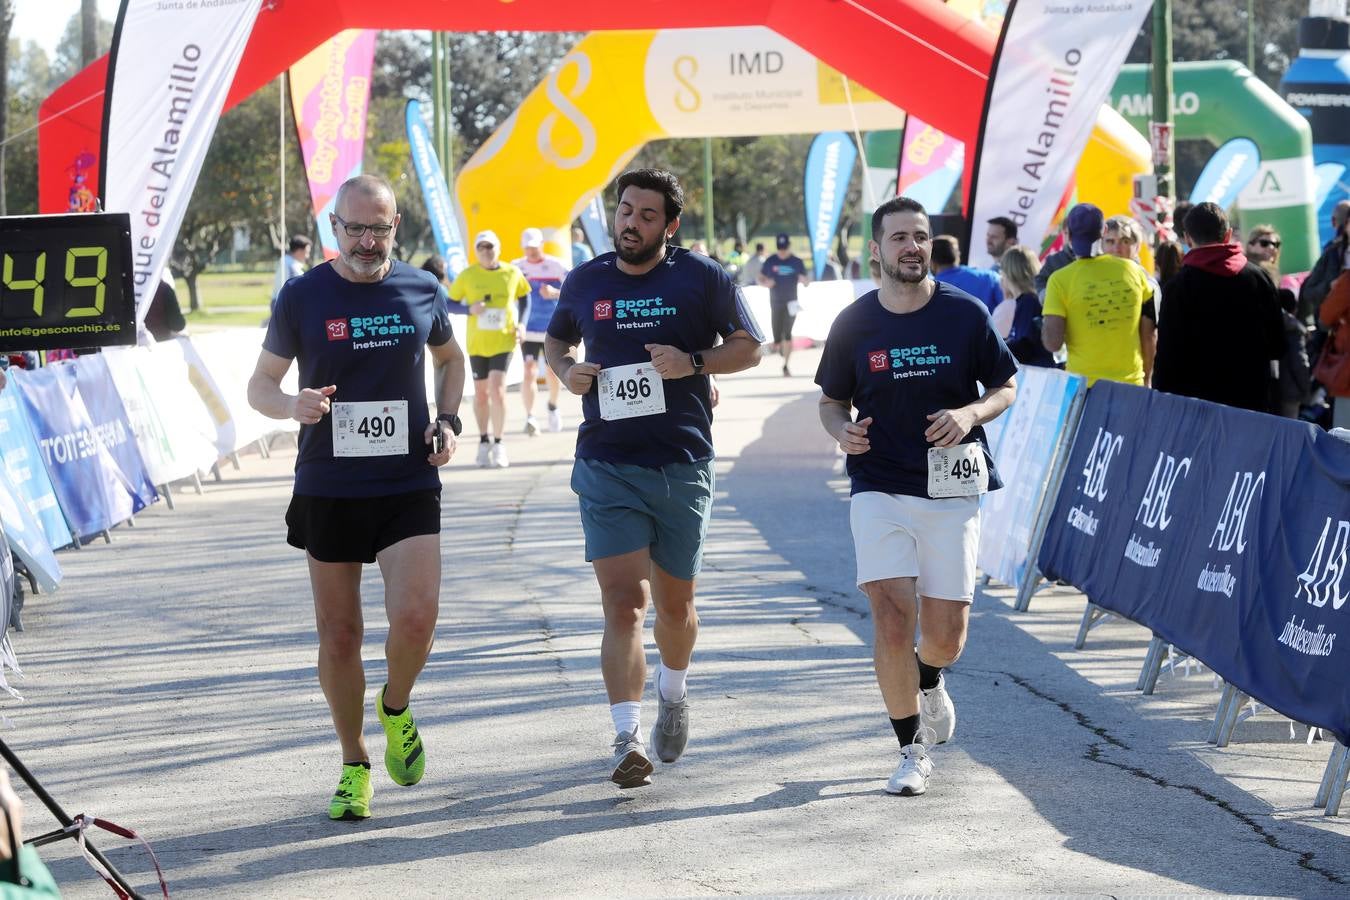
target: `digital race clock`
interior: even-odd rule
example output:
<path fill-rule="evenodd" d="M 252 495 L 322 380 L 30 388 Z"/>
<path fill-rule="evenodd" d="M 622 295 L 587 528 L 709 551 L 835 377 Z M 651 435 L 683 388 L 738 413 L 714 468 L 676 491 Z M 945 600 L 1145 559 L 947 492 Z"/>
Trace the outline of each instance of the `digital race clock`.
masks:
<path fill-rule="evenodd" d="M 90 213 L 0 218 L 0 351 L 90 347 L 136 343 L 135 299 L 132 275 L 129 215 L 124 213 Z"/>

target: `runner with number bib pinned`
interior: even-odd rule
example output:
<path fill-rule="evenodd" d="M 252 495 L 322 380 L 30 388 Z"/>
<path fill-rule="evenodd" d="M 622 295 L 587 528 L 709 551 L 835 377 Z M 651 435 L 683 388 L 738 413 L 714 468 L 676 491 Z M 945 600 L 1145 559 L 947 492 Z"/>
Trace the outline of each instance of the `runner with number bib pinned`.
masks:
<path fill-rule="evenodd" d="M 857 564 L 857 584 L 869 599 L 874 621 L 874 669 L 901 751 L 901 759 L 885 790 L 906 796 L 925 793 L 932 766 L 928 749 L 953 737 L 956 716 L 942 672 L 959 658 L 965 643 L 975 581 L 980 494 L 1001 487 L 981 426 L 1006 410 L 1015 396 L 1016 361 L 992 325 L 986 306 L 969 294 L 930 278 L 931 224 L 921 204 L 900 196 L 884 203 L 873 214 L 870 256 L 880 264 L 880 287 L 841 311 L 832 326 L 815 380 L 822 390 L 819 409 L 822 424 L 846 454 L 851 486 L 850 518 Z"/>
<path fill-rule="evenodd" d="M 464 357 L 450 330 L 445 292 L 434 275 L 389 258 L 399 220 L 392 188 L 381 178 L 363 174 L 341 185 L 330 217 L 339 245 L 339 257 L 287 282 L 279 293 L 248 392 L 250 405 L 270 418 L 293 418 L 301 423 L 294 492 L 286 517 L 288 544 L 306 551 L 319 641 L 318 673 L 342 750 L 342 773 L 328 811 L 332 819 L 367 819 L 373 792 L 369 759 L 363 736 L 366 683 L 361 653 L 363 628 L 360 587 L 363 564 L 378 562 L 384 580 L 384 605 L 390 626 L 386 643 L 387 681 L 375 696 L 376 713 L 386 735 L 385 766 L 392 780 L 407 787 L 422 779 L 428 756 L 410 709 L 410 694 L 431 650 L 438 611 L 440 579 L 440 467 L 450 461 L 461 426 L 457 413 L 463 392 Z M 429 417 L 423 361 L 428 351 L 440 375 L 436 420 Z M 280 384 L 293 360 L 298 361 L 300 393 L 286 394 Z"/>
<path fill-rule="evenodd" d="M 605 620 L 600 662 L 616 731 L 610 779 L 624 789 L 649 784 L 654 768 L 641 739 L 640 711 L 646 674 L 643 628 L 649 597 L 656 610 L 654 635 L 660 658 L 656 671 L 658 717 L 651 734 L 652 751 L 665 763 L 674 763 L 685 749 L 690 729 L 686 677 L 699 626 L 693 596 L 711 509 L 714 484 L 709 375 L 741 371 L 758 364 L 763 336 L 733 280 L 713 260 L 667 244 L 678 228 L 684 195 L 676 178 L 668 172 L 643 168 L 620 176 L 614 226 L 617 248 L 577 267 L 563 284 L 559 305 L 548 327 L 544 348 L 548 365 L 571 392 L 582 396 L 584 420 L 579 429 L 571 487 L 579 496 L 586 559 L 594 564 Z M 577 345 L 584 344 L 585 362 L 576 361 Z"/>

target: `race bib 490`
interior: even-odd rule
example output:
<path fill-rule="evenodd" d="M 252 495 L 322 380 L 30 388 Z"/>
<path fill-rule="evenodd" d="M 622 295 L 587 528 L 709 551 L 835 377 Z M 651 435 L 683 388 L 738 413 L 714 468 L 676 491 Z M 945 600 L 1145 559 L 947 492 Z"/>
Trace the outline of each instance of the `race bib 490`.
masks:
<path fill-rule="evenodd" d="M 409 448 L 408 425 L 408 402 L 404 400 L 393 401 L 341 402 L 332 404 L 333 451 L 335 457 L 363 457 L 405 455 Z"/>

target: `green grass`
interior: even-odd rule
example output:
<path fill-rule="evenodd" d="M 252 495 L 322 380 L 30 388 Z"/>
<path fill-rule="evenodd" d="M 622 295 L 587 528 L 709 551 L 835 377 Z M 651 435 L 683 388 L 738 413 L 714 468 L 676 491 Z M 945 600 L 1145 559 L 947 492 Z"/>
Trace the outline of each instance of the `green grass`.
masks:
<path fill-rule="evenodd" d="M 208 271 L 199 276 L 197 284 L 201 309 L 189 313 L 190 298 L 185 280 L 177 279 L 175 285 L 180 304 L 190 328 L 201 330 L 230 327 L 258 327 L 268 316 L 274 274 L 270 272 L 216 272 Z"/>

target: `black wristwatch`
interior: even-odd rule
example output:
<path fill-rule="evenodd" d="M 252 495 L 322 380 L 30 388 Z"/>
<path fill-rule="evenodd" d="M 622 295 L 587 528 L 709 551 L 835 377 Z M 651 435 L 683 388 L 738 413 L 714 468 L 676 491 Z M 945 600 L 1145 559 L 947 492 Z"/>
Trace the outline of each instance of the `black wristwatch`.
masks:
<path fill-rule="evenodd" d="M 690 354 L 695 376 L 703 373 L 705 366 L 703 356 L 701 352 L 697 352 Z"/>
<path fill-rule="evenodd" d="M 462 423 L 459 417 L 454 414 L 443 413 L 437 415 L 436 422 L 443 422 L 448 425 L 455 436 L 460 436 L 462 431 Z"/>

